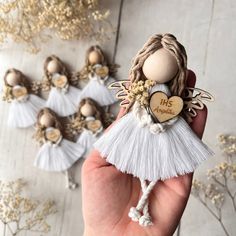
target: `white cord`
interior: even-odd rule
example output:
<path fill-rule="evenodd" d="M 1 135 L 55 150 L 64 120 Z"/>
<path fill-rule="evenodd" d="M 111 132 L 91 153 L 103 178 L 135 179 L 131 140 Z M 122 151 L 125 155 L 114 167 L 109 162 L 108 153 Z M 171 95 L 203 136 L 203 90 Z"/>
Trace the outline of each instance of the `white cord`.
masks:
<path fill-rule="evenodd" d="M 143 193 L 136 207 L 131 207 L 130 211 L 129 212 L 129 217 L 134 221 L 139 221 L 139 224 L 142 226 L 148 226 L 153 224 L 149 213 L 149 207 L 148 198 L 150 194 L 156 183 L 156 181 L 149 182 L 148 186 L 145 180 L 140 180 L 141 184 L 142 191 Z M 143 215 L 141 217 L 141 211 L 143 211 Z"/>
<path fill-rule="evenodd" d="M 66 178 L 66 188 L 70 188 L 68 189 L 73 190 L 77 188 L 78 186 L 78 185 L 73 179 L 69 171 L 70 170 L 66 170 L 64 173 Z"/>
<path fill-rule="evenodd" d="M 64 172 L 64 173 L 66 181 L 66 188 L 69 188 L 69 174 L 67 170 Z"/>
<path fill-rule="evenodd" d="M 146 189 L 144 191 L 140 199 L 136 208 L 136 209 L 140 211 L 141 210 L 143 209 L 146 202 L 150 194 L 156 183 L 156 181 L 151 181 L 148 185 Z"/>
<path fill-rule="evenodd" d="M 143 216 L 141 216 L 139 220 L 139 224 L 142 226 L 148 226 L 153 225 L 151 217 L 149 213 L 149 199 L 147 198 L 146 202 L 143 208 Z M 145 192 L 147 188 L 147 182 L 144 180 L 140 180 L 143 193 L 144 192 Z"/>

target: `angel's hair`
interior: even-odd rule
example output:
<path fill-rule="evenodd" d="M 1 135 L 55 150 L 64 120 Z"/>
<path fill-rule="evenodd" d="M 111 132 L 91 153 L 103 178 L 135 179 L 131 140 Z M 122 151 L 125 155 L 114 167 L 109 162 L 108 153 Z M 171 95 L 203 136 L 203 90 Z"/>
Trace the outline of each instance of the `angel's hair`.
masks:
<path fill-rule="evenodd" d="M 149 39 L 144 45 L 143 47 L 138 53 L 134 59 L 130 71 L 130 77 L 131 83 L 136 82 L 140 80 L 147 80 L 143 73 L 142 68 L 144 63 L 147 58 L 158 50 L 163 48 L 169 51 L 175 58 L 177 62 L 179 68 L 178 72 L 175 76 L 168 84 L 170 90 L 172 95 L 181 96 L 185 87 L 187 75 L 186 76 L 187 66 L 187 57 L 185 49 L 177 40 L 176 37 L 171 34 L 156 34 Z"/>
<path fill-rule="evenodd" d="M 52 74 L 48 72 L 47 67 L 50 61 L 54 60 L 55 61 L 59 64 L 60 69 L 60 73 L 63 75 L 65 75 L 68 79 L 69 81 L 70 79 L 70 75 L 68 70 L 66 66 L 61 60 L 60 58 L 54 55 L 50 55 L 52 56 L 47 57 L 44 63 L 44 74 L 47 81 L 51 82 L 52 76 Z"/>
<path fill-rule="evenodd" d="M 99 106 L 97 102 L 90 98 L 85 98 L 81 100 L 78 108 L 77 116 L 80 121 L 84 120 L 85 118 L 81 113 L 81 109 L 83 105 L 87 104 L 91 105 L 94 109 L 95 111 L 94 118 L 101 121 L 104 126 L 104 121 L 103 116 L 104 112 L 100 106 Z"/>

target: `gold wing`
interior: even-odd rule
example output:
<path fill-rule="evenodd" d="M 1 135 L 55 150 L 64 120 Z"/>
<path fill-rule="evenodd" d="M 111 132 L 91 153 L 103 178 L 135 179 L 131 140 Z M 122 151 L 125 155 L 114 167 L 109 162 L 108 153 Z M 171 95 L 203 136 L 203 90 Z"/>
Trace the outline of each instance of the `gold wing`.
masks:
<path fill-rule="evenodd" d="M 201 110 L 204 108 L 204 104 L 203 101 L 207 101 L 210 102 L 214 101 L 214 97 L 208 92 L 198 88 L 192 88 L 188 87 L 185 89 L 185 93 L 183 97 L 184 102 L 184 106 L 183 110 L 188 121 L 191 122 L 192 122 L 192 118 L 197 116 L 197 111 L 195 110 Z"/>
<path fill-rule="evenodd" d="M 120 100 L 121 100 L 120 105 L 122 107 L 127 108 L 129 105 L 131 101 L 129 98 L 129 90 L 128 90 L 130 83 L 130 81 L 126 80 L 122 80 L 124 81 L 116 81 L 110 84 L 108 87 L 110 89 L 118 90 L 116 94 L 116 98 Z"/>

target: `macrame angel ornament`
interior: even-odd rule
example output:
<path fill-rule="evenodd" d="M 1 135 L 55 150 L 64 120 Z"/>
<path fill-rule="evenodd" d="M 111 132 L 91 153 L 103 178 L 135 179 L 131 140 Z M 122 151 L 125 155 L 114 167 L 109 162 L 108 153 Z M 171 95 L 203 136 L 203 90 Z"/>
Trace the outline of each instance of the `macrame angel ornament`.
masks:
<path fill-rule="evenodd" d="M 89 79 L 89 81 L 83 90 L 81 94 L 81 98 L 85 98 L 89 97 L 96 101 L 96 102 L 102 106 L 108 106 L 117 102 L 117 99 L 114 92 L 108 89 L 108 85 L 115 80 L 110 75 L 116 72 L 116 65 L 107 65 L 104 54 L 99 46 L 93 46 L 88 49 L 86 56 L 86 64 L 82 70 L 79 74 L 80 79 Z"/>
<path fill-rule="evenodd" d="M 81 124 L 82 124 L 82 131 L 78 139 L 77 138 L 77 143 L 84 147 L 85 151 L 83 156 L 85 159 L 90 152 L 93 147 L 93 145 L 98 139 L 102 134 L 104 130 L 104 122 L 103 117 L 105 112 L 102 109 L 95 101 L 90 98 L 86 98 L 81 100 L 78 111 L 76 115 L 75 121 Z"/>
<path fill-rule="evenodd" d="M 140 179 L 142 191 L 143 193 L 136 207 L 132 207 L 129 212 L 129 217 L 134 221 L 138 221 L 141 226 L 145 226 L 152 225 L 152 220 L 148 208 L 148 197 L 158 180 L 164 180 L 186 174 L 194 171 L 197 167 L 213 153 L 196 135 L 192 130 L 181 114 L 184 104 L 182 95 L 185 89 L 187 76 L 187 56 L 184 48 L 173 35 L 169 34 L 160 35 L 158 34 L 150 38 L 134 59 L 130 72 L 130 77 L 129 86 L 126 81 L 120 82 L 116 82 L 110 87 L 119 87 L 118 97 L 123 99 L 122 104 L 126 107 L 127 111 L 125 115 L 112 126 L 94 145 L 95 147 L 106 160 L 122 172 L 130 174 Z"/>
<path fill-rule="evenodd" d="M 70 175 L 69 170 L 76 161 L 82 156 L 84 152 L 84 148 L 80 144 L 72 142 L 68 140 L 63 137 L 63 128 L 56 113 L 49 108 L 44 108 L 38 113 L 38 117 L 36 127 L 36 132 L 35 137 L 41 145 L 40 149 L 33 165 L 43 170 L 53 172 L 62 172 L 66 175 L 67 185 L 68 188 L 73 189 L 77 187 L 77 184 L 73 180 L 73 179 Z"/>
<path fill-rule="evenodd" d="M 50 108 L 54 111 L 60 116 L 65 117 L 74 114 L 76 111 L 77 106 L 80 100 L 81 90 L 71 85 L 72 83 L 72 78 L 69 73 L 66 67 L 60 59 L 53 55 L 48 57 L 45 61 L 44 66 L 44 71 L 43 90 L 50 90 L 46 105 L 46 106 Z"/>
<path fill-rule="evenodd" d="M 23 128 L 31 126 L 35 124 L 37 119 L 37 114 L 40 109 L 44 107 L 45 101 L 39 97 L 31 93 L 37 93 L 37 89 L 33 86 L 33 82 L 32 82 L 20 71 L 13 68 L 6 71 L 4 78 L 3 99 L 11 103 L 9 113 L 8 121 L 8 125 L 11 127 Z"/>

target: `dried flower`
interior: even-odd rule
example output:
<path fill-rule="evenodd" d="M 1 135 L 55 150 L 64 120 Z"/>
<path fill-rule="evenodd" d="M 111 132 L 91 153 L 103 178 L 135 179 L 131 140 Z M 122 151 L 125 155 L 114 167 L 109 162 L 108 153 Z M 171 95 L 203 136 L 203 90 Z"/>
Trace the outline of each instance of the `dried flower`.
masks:
<path fill-rule="evenodd" d="M 26 184 L 21 178 L 17 180 L 8 182 L 0 181 L 0 222 L 2 222 L 5 228 L 7 226 L 10 231 L 12 235 L 16 235 L 20 232 L 24 230 L 29 231 L 36 231 L 40 233 L 45 233 L 49 232 L 51 227 L 46 221 L 48 217 L 56 212 L 55 206 L 54 202 L 49 200 L 44 202 L 42 202 L 35 200 L 22 196 L 22 191 Z"/>
<path fill-rule="evenodd" d="M 224 135 L 222 134 L 218 136 L 219 144 L 220 147 L 225 155 L 231 156 L 236 154 L 236 136 L 230 135 Z"/>
<path fill-rule="evenodd" d="M 4 101 L 11 102 L 13 100 L 12 89 L 11 87 L 4 85 L 3 89 L 3 93 L 2 100 Z"/>
<path fill-rule="evenodd" d="M 81 118 L 75 115 L 70 118 L 69 119 L 65 126 L 65 131 L 68 136 L 71 137 L 71 140 L 75 140 L 76 139 L 78 134 L 82 132 L 86 126 L 87 122 L 85 119 L 81 119 Z M 113 114 L 108 112 L 104 112 L 103 115 L 103 122 L 104 128 L 108 127 L 115 119 L 114 115 Z"/>
<path fill-rule="evenodd" d="M 135 101 L 139 102 L 141 106 L 148 106 L 149 104 L 149 96 L 148 92 L 151 87 L 155 85 L 155 81 L 150 80 L 146 80 L 144 81 L 140 80 L 140 81 L 132 83 L 129 89 L 128 94 L 128 99 L 131 101 Z"/>
<path fill-rule="evenodd" d="M 111 27 L 110 23 L 107 19 L 110 13 L 110 10 L 100 10 L 100 4 L 98 0 L 85 0 L 81 1 L 67 0 L 33 0 L 29 1 L 21 0 L 9 0 L 2 3 L 0 3 L 0 43 L 5 43 L 9 37 L 10 38 L 17 43 L 24 43 L 28 45 L 28 50 L 33 53 L 37 53 L 39 50 L 39 42 L 45 42 L 53 36 L 54 34 L 61 39 L 66 40 L 78 40 L 82 38 L 93 38 L 100 41 L 108 37 L 107 33 L 111 32 Z M 47 36 L 45 32 L 50 33 Z"/>
<path fill-rule="evenodd" d="M 236 137 L 232 135 L 225 135 L 221 134 L 218 138 L 219 142 L 219 145 L 223 152 L 226 157 L 225 161 L 217 165 L 212 169 L 208 170 L 207 175 L 209 180 L 208 184 L 203 182 L 195 179 L 192 184 L 192 195 L 196 197 L 206 208 L 215 218 L 220 224 L 225 234 L 229 236 L 229 234 L 222 220 L 222 209 L 224 205 L 225 200 L 225 196 L 228 195 L 232 203 L 233 208 L 236 214 L 236 194 L 235 190 L 234 190 L 236 186 L 232 187 L 231 185 L 235 185 L 236 181 L 236 164 L 234 161 L 233 157 L 236 153 L 236 147 L 235 149 L 236 141 Z M 214 207 L 215 211 L 211 208 Z"/>
<path fill-rule="evenodd" d="M 79 119 L 76 115 L 75 117 L 72 117 L 69 121 L 69 122 L 66 126 L 66 132 L 67 132 L 75 136 L 79 133 L 81 133 L 83 130 L 86 124 L 85 120 L 83 120 Z"/>

